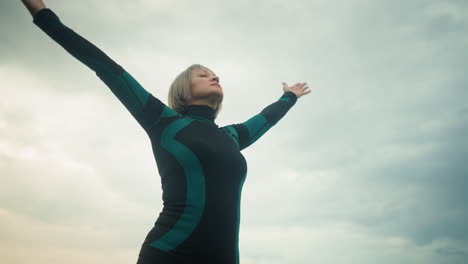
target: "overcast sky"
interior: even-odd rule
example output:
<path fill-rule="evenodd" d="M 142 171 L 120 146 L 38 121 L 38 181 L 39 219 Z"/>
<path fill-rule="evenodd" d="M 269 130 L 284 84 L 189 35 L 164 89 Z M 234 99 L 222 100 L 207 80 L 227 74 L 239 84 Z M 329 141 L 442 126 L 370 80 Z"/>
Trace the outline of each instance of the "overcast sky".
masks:
<path fill-rule="evenodd" d="M 178 74 L 194 63 L 205 65 L 219 76 L 225 95 L 222 109 L 215 123 L 221 126 L 245 121 L 279 98 L 283 93 L 281 83 L 308 82 L 311 92 L 301 98 L 279 122 L 254 144 L 242 151 L 248 162 L 248 174 L 243 188 L 240 235 L 241 264 L 378 263 L 468 263 L 468 257 L 468 74 L 468 1 L 396 0 L 222 1 L 208 0 L 68 1 L 50 0 L 45 2 L 65 24 L 99 47 L 137 79 L 148 90 L 166 104 L 169 86 Z M 74 58 L 32 23 L 32 18 L 20 1 L 0 1 L 0 262 L 9 264 L 102 263 L 135 263 L 142 243 L 163 207 L 160 178 L 147 135 L 95 73 Z"/>

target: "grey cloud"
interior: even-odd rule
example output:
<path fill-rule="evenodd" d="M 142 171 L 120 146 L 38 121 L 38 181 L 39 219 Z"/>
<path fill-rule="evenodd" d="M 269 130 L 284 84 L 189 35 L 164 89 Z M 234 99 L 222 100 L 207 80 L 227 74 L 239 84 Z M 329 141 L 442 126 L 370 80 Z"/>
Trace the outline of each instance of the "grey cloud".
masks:
<path fill-rule="evenodd" d="M 109 54 L 164 100 L 168 85 L 179 69 L 193 61 L 205 63 L 224 74 L 222 78 L 228 85 L 226 104 L 220 122 L 236 122 L 250 117 L 281 94 L 280 81 L 308 81 L 312 92 L 299 100 L 286 116 L 262 138 L 244 153 L 249 163 L 249 173 L 243 189 L 242 223 L 249 248 L 242 257 L 253 262 L 266 260 L 271 255 L 293 263 L 272 244 L 270 250 L 255 248 L 256 243 L 267 243 L 268 239 L 255 241 L 255 237 L 285 239 L 284 245 L 297 245 L 289 239 L 299 239 L 281 230 L 294 226 L 309 230 L 312 237 L 325 243 L 316 243 L 309 237 L 299 242 L 327 253 L 313 255 L 334 263 L 343 263 L 335 251 L 353 247 L 357 252 L 353 257 L 370 262 L 394 255 L 386 248 L 390 245 L 403 252 L 397 256 L 402 263 L 428 262 L 463 263 L 466 258 L 467 229 L 466 158 L 468 146 L 465 141 L 468 122 L 466 56 L 467 4 L 463 1 L 350 1 L 337 3 L 332 1 L 266 2 L 239 1 L 226 3 L 182 1 L 160 3 L 149 0 L 113 5 L 108 0 L 79 2 L 49 1 L 49 5 L 69 25 Z M 2 5 L 1 26 L 15 21 L 15 27 L 3 26 L 0 52 L 3 75 L 19 73 L 8 80 L 9 87 L 15 88 L 14 81 L 23 88 L 7 89 L 9 100 L 0 100 L 0 125 L 8 129 L 0 132 L 0 151 L 5 141 L 18 149 L 31 148 L 49 154 L 62 151 L 68 158 L 92 168 L 99 183 L 89 190 L 89 199 L 80 200 L 80 186 L 65 186 L 73 195 L 63 197 L 53 206 L 45 193 L 21 182 L 28 175 L 36 171 L 52 183 L 63 169 L 58 162 L 44 167 L 31 162 L 20 166 L 21 157 L 0 152 L 0 167 L 3 173 L 13 176 L 1 192 L 1 207 L 31 216 L 38 221 L 60 224 L 76 217 L 85 223 L 100 219 L 132 242 L 114 242 L 110 249 L 138 247 L 132 244 L 145 229 L 124 228 L 137 222 L 142 226 L 155 220 L 160 200 L 159 177 L 146 136 L 138 125 L 95 75 L 50 40 L 32 23 L 28 13 L 17 3 L 6 1 Z M 33 101 L 37 94 L 50 93 L 49 105 Z M 37 88 L 22 82 L 21 73 L 37 80 Z M 102 208 L 120 200 L 126 203 L 121 209 Z M 99 203 L 92 203 L 101 190 L 110 195 Z M 335 230 L 337 237 L 345 239 L 339 246 L 329 237 Z M 11 100 L 20 90 L 22 96 L 31 91 L 29 96 Z M 334 223 L 348 223 L 347 228 L 339 229 Z M 296 252 L 305 256 L 312 255 L 308 249 Z M 84 172 L 69 170 L 77 177 Z M 258 226 L 275 226 L 264 231 Z M 39 127 L 50 127 L 41 133 Z M 137 215 L 120 217 L 121 213 Z M 52 142 L 57 148 L 47 148 Z M 87 179 L 77 179 L 77 185 Z"/>

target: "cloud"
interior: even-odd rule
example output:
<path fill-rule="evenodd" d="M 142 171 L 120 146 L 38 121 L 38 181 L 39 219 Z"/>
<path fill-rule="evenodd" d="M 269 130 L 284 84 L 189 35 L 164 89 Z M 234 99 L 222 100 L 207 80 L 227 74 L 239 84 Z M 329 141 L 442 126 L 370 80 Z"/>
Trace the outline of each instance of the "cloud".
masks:
<path fill-rule="evenodd" d="M 240 246 L 242 263 L 373 263 L 387 260 L 400 263 L 465 263 L 467 258 L 467 190 L 466 171 L 468 115 L 466 77 L 468 40 L 466 36 L 468 5 L 463 1 L 312 1 L 227 2 L 205 1 L 137 1 L 116 4 L 107 0 L 72 2 L 50 0 L 46 3 L 65 23 L 99 47 L 131 73 L 145 88 L 164 101 L 173 78 L 192 63 L 200 63 L 212 68 L 221 78 L 226 96 L 218 124 L 238 123 L 246 120 L 280 97 L 282 83 L 308 82 L 312 92 L 301 98 L 282 120 L 243 153 L 248 162 L 248 173 L 243 192 Z M 162 207 L 160 181 L 148 138 L 133 118 L 95 74 L 50 39 L 33 24 L 28 12 L 18 3 L 6 1 L 1 3 L 0 74 L 0 172 L 3 182 L 0 186 L 0 258 L 11 263 L 44 263 L 65 262 L 72 253 L 76 262 L 102 263 L 107 256 L 114 256 L 113 264 L 134 261 L 140 245 Z"/>
<path fill-rule="evenodd" d="M 274 226 L 264 225 L 248 226 L 241 229 L 241 246 L 240 250 L 246 257 L 242 259 L 243 263 L 282 263 L 289 261 L 296 263 L 325 262 L 330 263 L 356 263 L 360 262 L 369 263 L 375 262 L 384 263 L 461 263 L 466 259 L 468 251 L 465 242 L 447 239 L 439 239 L 423 246 L 415 244 L 411 241 L 398 236 L 384 236 L 368 233 L 366 229 L 348 222 L 330 221 L 326 223 L 318 223 L 308 226 Z"/>

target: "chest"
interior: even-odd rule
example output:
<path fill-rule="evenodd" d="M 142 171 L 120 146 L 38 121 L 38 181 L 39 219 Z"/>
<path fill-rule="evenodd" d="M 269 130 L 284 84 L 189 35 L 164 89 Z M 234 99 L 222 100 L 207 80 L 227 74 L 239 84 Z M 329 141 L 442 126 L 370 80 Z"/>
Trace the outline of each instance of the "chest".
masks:
<path fill-rule="evenodd" d="M 193 121 L 175 134 L 174 139 L 182 144 L 192 152 L 202 161 L 207 161 L 227 163 L 232 162 L 239 162 L 243 157 L 237 145 L 234 141 L 225 131 L 205 122 Z"/>

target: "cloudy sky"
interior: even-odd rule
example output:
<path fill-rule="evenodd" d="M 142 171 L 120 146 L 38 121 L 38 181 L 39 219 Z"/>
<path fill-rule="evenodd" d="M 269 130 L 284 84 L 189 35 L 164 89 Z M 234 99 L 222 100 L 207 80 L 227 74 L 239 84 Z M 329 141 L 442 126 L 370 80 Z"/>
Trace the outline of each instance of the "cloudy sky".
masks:
<path fill-rule="evenodd" d="M 222 1 L 208 0 L 68 1 L 50 0 L 45 3 L 61 18 L 62 22 L 95 44 L 129 72 L 149 91 L 166 103 L 169 86 L 177 75 L 193 63 L 206 65 L 219 76 L 224 90 L 223 108 L 215 122 L 221 125 L 243 122 L 282 96 L 282 83 L 307 82 L 312 92 L 300 98 L 287 115 L 253 145 L 242 151 L 248 162 L 248 175 L 243 189 L 240 237 L 240 254 L 242 264 L 325 263 L 468 263 L 468 139 L 468 76 L 468 2 L 464 0 L 398 0 Z M 9 264 L 102 263 L 135 263 L 141 244 L 162 208 L 160 178 L 146 133 L 94 73 L 70 55 L 32 23 L 32 18 L 20 1 L 0 1 L 0 262 Z"/>

